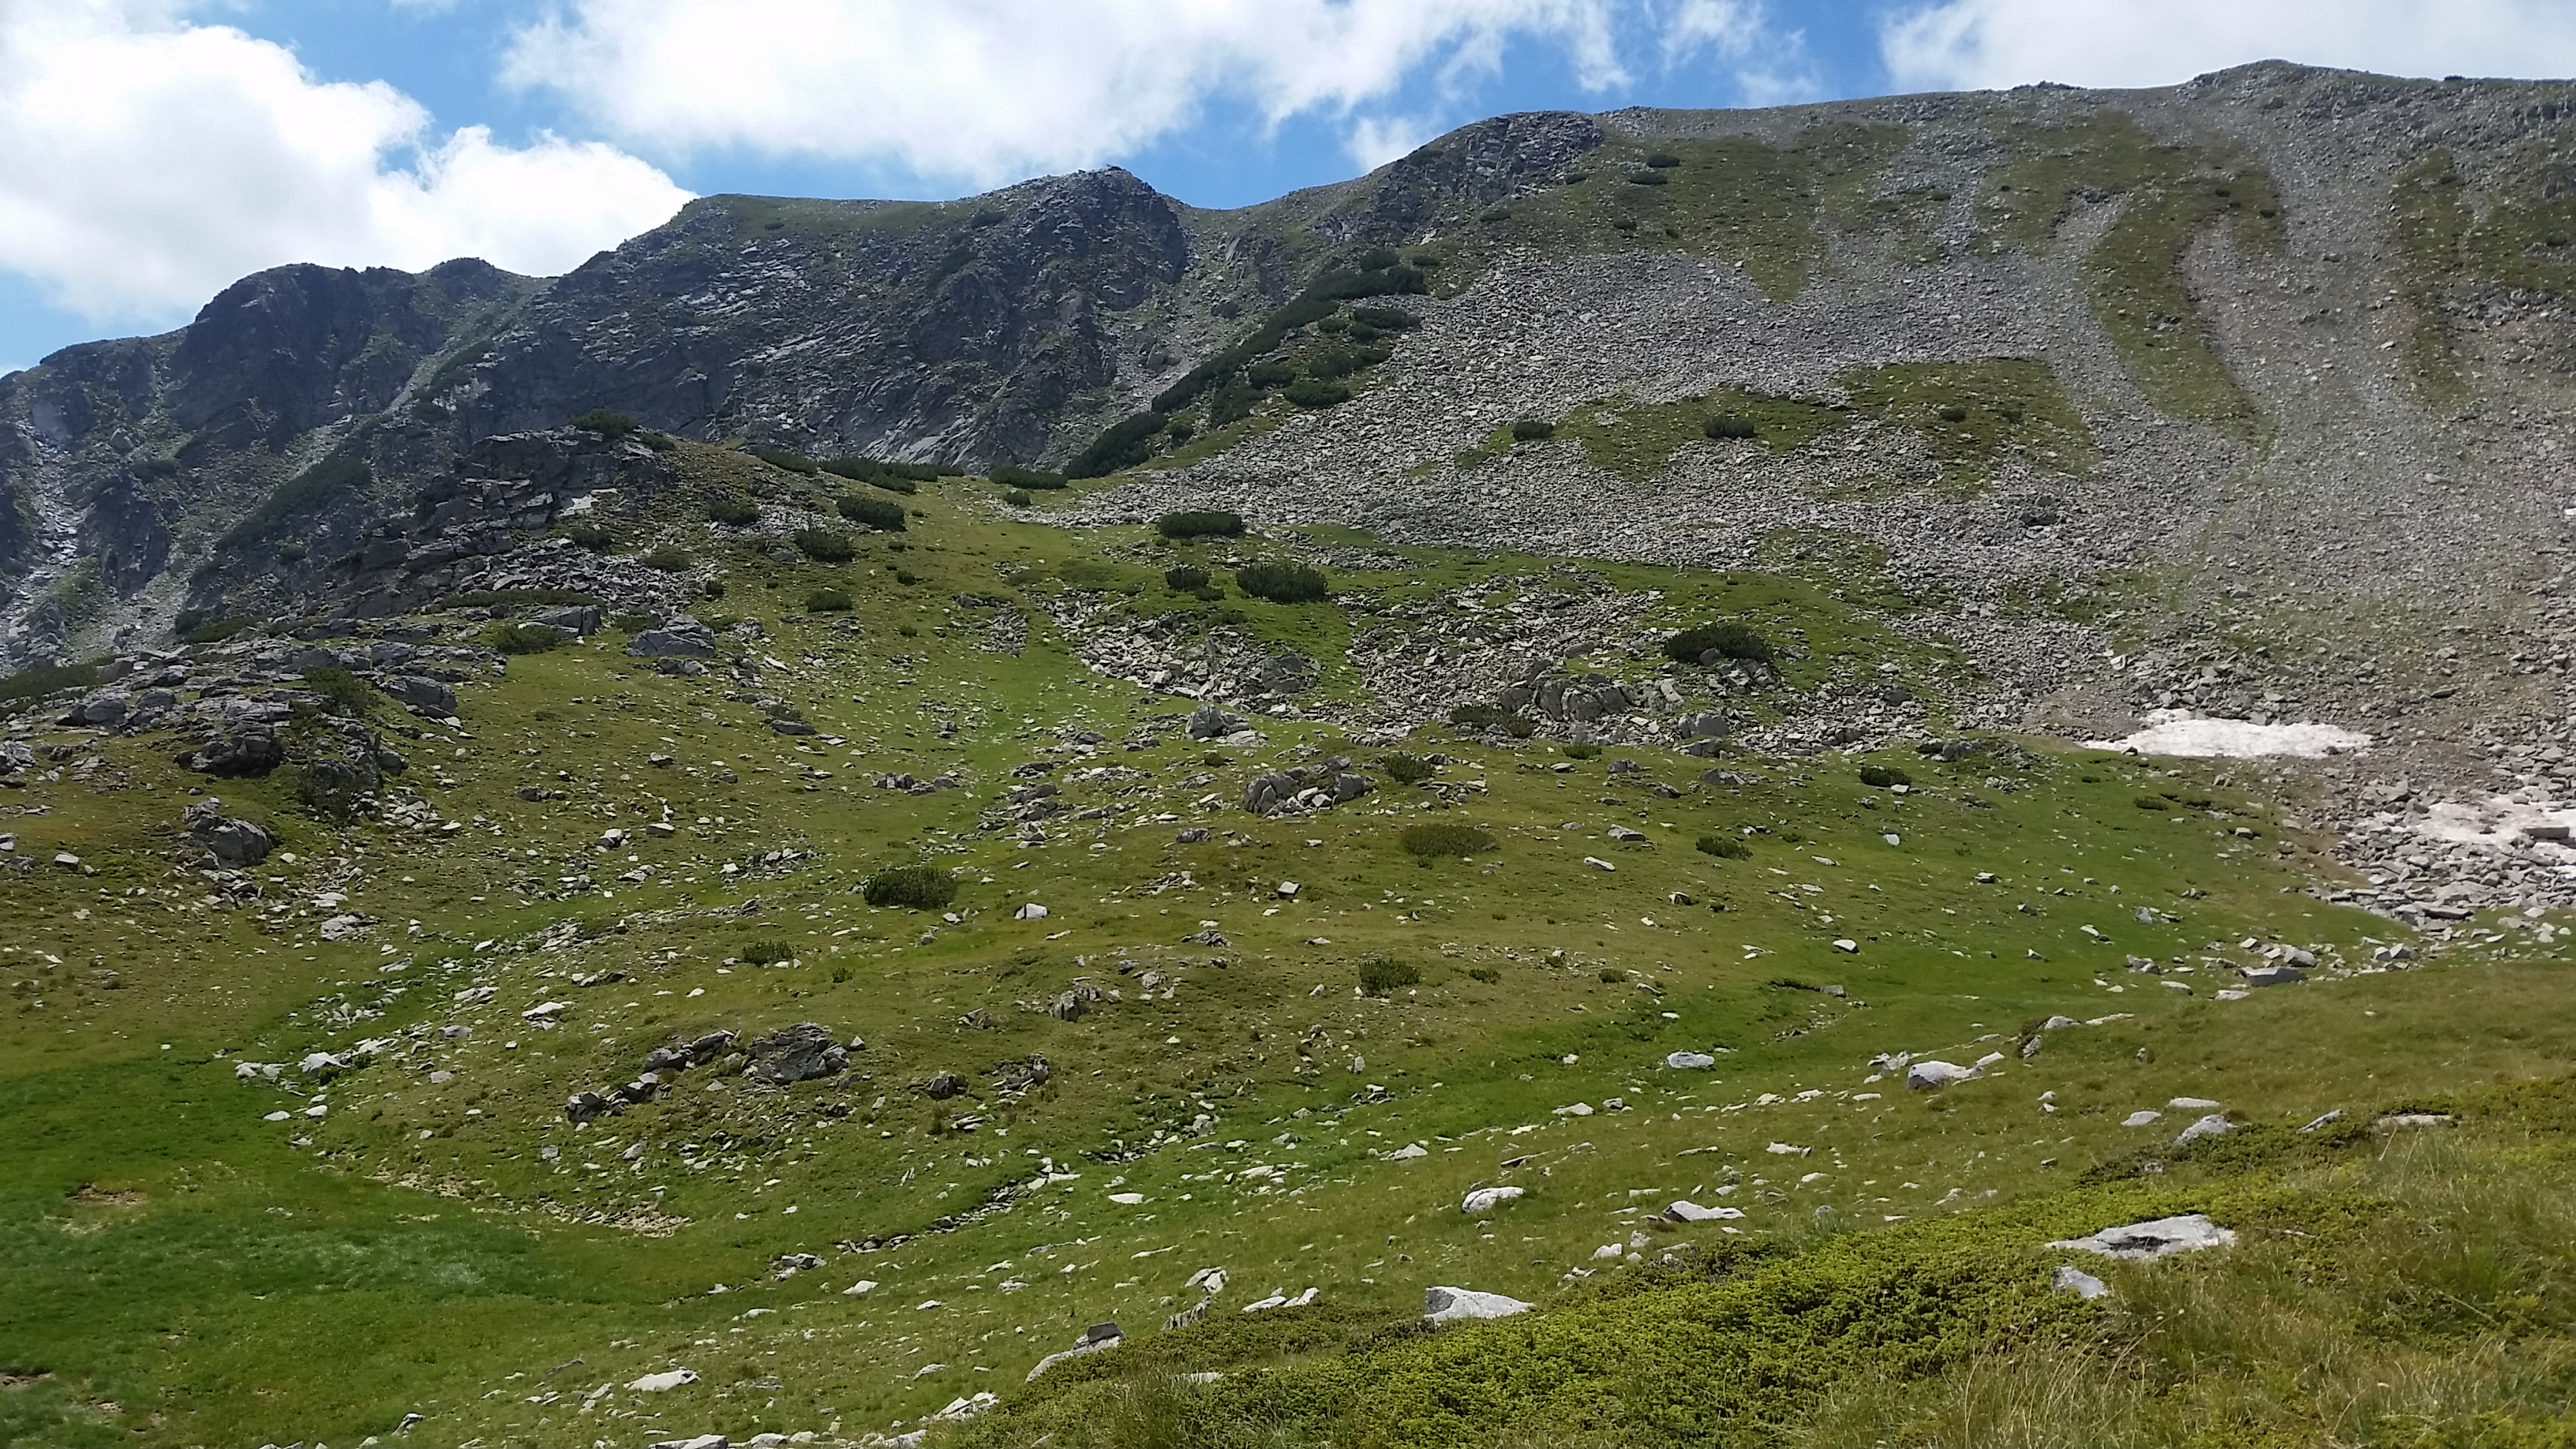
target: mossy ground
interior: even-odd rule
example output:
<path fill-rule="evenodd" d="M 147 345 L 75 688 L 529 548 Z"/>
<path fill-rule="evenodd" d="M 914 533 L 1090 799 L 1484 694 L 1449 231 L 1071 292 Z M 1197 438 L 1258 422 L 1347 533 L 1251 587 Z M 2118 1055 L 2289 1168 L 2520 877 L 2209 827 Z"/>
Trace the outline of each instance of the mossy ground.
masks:
<path fill-rule="evenodd" d="M 1219 548 L 996 521 L 977 483 L 926 486 L 905 535 L 865 534 L 849 564 L 777 563 L 675 499 L 668 514 L 616 520 L 627 550 L 681 541 L 727 583 L 716 610 L 766 631 L 728 644 L 759 677 L 670 678 L 636 667 L 619 636 L 514 659 L 498 683 L 466 686 L 464 729 L 391 717 L 430 819 L 332 828 L 298 814 L 290 779 L 214 782 L 229 808 L 281 831 L 257 904 L 224 905 L 171 837 L 187 785 L 158 738 L 94 742 L 109 766 L 6 796 L 19 854 L 77 853 L 94 875 L 43 865 L 0 891 L 0 1266 L 0 1443 L 356 1442 L 420 1411 L 424 1443 L 538 1444 L 773 1429 L 883 1430 L 987 1387 L 1018 1403 L 1027 1366 L 1111 1318 L 1139 1340 L 1083 1374 L 1173 1355 L 1217 1369 L 1227 1423 L 1283 1425 L 1274 1441 L 1449 1442 L 1684 1442 L 1701 1416 L 1779 1436 L 1923 1408 L 1884 1376 L 1963 1398 L 2002 1324 L 2081 1348 L 2123 1342 L 2031 1285 L 2030 1242 L 2200 1192 L 2195 1179 L 2078 1188 L 2081 1171 L 2155 1138 L 2117 1123 L 2176 1094 L 2212 1095 L 2255 1124 L 2563 1070 L 2576 1035 L 2561 965 L 2500 944 L 2439 967 L 2211 1000 L 2246 937 L 2314 945 L 2358 962 L 2398 928 L 2295 892 L 2330 867 L 2268 809 L 2192 766 L 2015 748 L 1946 765 L 1906 757 L 1907 793 L 1863 787 L 1853 758 L 1723 760 L 1742 783 L 1700 785 L 1701 760 L 1620 748 L 1588 760 L 1424 730 L 1406 748 L 1449 756 L 1437 777 L 1308 817 L 1258 820 L 1230 807 L 1253 772 L 1366 748 L 1325 724 L 1266 720 L 1260 747 L 1210 747 L 1176 728 L 1188 706 L 1084 671 L 1034 596 L 1077 586 L 1161 610 L 1160 562 Z M 1791 690 L 1881 665 L 1932 693 L 1956 662 L 1798 580 L 1600 565 L 1674 624 L 1742 616 L 1784 643 Z M 660 1100 L 575 1130 L 564 1097 L 629 1079 L 651 1046 L 721 1026 L 751 1034 L 801 1020 L 866 1040 L 843 1075 L 775 1092 L 701 1069 Z M 1336 574 L 1334 604 L 1230 603 L 1255 634 L 1325 651 L 1385 610 L 1473 583 L 1528 589 L 1549 561 L 1416 549 L 1409 569 Z M 2053 1013 L 2121 1019 L 2051 1034 L 2035 1058 L 1928 1100 L 1863 1080 L 1877 1051 L 2013 1052 L 2023 1025 Z M 1725 1363 L 1752 1322 L 1781 1325 L 1783 1370 L 1756 1391 L 1686 1374 L 1648 1395 L 1667 1331 Z M 1558 1283 L 1632 1231 L 1742 1266 L 1689 1282 Z M 1405 1325 L 1431 1282 L 1517 1294 L 1552 1310 L 1523 1324 L 1417 1339 Z M 1045 757 L 1072 808 L 1037 846 L 977 826 L 1017 766 Z M 237 1083 L 234 1069 L 418 1027 L 426 1039 L 331 1082 Z M 866 906 L 855 891 L 880 866 L 916 860 L 952 870 L 958 919 Z M 1810 1295 L 1915 1293 L 1928 1280 L 1960 1291 L 1863 1339 L 1802 1313 Z M 780 503 L 828 488 L 687 444 L 686 477 Z M 1483 828 L 1500 848 L 1465 860 L 1417 860 L 1399 837 L 1423 820 Z M 1155 1333 L 1204 1266 L 1229 1270 L 1217 1332 Z M 1673 1197 L 1742 1205 L 1742 1221 L 1668 1231 L 1647 1221 Z M 1040 1009 L 1081 978 L 1123 994 L 1068 1022 Z M 1530 1195 L 1490 1219 L 1458 1213 L 1466 1188 L 1508 1181 Z M 1366 997 L 1358 973 L 1375 956 L 1414 966 L 1421 984 Z M 994 652 L 983 602 L 1029 617 L 1022 653 Z M 1049 1083 L 1013 1098 L 991 1070 L 1040 1052 Z M 1245 1316 L 1244 1301 L 1313 1285 L 1322 1307 Z M 1592 1331 L 1637 1352 L 1550 1370 Z M 965 788 L 909 795 L 874 779 L 954 771 Z M 853 596 L 852 615 L 805 616 L 801 601 L 827 585 Z M 672 1366 L 700 1381 L 657 1396 L 619 1386 Z M 1662 1069 L 1683 1048 L 1727 1050 L 1712 1073 Z M 909 1086 L 947 1070 L 971 1090 L 933 1103 Z M 1743 861 L 1691 849 L 1711 832 L 1751 842 Z M 333 910 L 374 922 L 342 941 L 316 930 Z M 2310 1424 L 2286 1391 L 2258 1423 Z M 754 941 L 790 947 L 789 965 L 745 964 Z M 2537 1388 L 2491 1396 L 2519 1424 Z M 781 702 L 820 733 L 771 732 Z M 2132 974 L 2130 954 L 2191 972 Z"/>

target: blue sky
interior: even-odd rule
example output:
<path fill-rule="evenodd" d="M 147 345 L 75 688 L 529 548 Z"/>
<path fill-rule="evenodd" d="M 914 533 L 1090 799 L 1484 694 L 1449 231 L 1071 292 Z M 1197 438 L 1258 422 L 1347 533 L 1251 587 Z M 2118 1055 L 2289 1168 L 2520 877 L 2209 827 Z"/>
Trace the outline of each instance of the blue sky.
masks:
<path fill-rule="evenodd" d="M 417 267 L 461 253 L 548 275 L 661 220 L 693 193 L 951 197 L 1044 172 L 1119 163 L 1190 204 L 1231 207 L 1355 174 L 1470 119 L 1520 109 L 1751 105 L 2036 81 L 2147 86 L 2266 56 L 2419 75 L 2576 73 L 2576 5 L 2566 0 L 1674 0 L 7 0 L 0 4 L 0 372 L 75 340 L 174 327 L 233 277 L 289 261 Z"/>

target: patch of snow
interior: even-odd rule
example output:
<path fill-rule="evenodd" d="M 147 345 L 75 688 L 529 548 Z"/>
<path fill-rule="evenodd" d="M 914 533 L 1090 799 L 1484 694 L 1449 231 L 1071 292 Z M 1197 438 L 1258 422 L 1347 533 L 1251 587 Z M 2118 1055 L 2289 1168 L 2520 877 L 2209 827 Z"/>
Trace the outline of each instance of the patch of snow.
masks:
<path fill-rule="evenodd" d="M 2185 709 L 2151 710 L 2143 717 L 2147 727 L 2118 741 L 2091 741 L 2089 747 L 2167 756 L 2245 758 L 2280 756 L 2315 758 L 2365 751 L 2373 742 L 2369 735 L 2320 723 L 2257 724 L 2250 721 L 2200 717 Z"/>

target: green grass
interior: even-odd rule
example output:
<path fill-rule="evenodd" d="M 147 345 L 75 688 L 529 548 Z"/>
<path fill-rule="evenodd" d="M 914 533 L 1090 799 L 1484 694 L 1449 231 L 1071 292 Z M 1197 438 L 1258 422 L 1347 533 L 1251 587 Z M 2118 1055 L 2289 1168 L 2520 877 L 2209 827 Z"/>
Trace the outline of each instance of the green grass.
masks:
<path fill-rule="evenodd" d="M 2281 198 L 2269 174 L 2232 146 L 2217 141 L 2160 142 L 2123 114 L 2102 113 L 2065 126 L 2024 125 L 2011 132 L 2007 147 L 2017 159 L 1996 171 L 1978 209 L 1985 247 L 2042 250 L 2054 243 L 2060 223 L 2082 196 L 2115 198 L 2120 212 L 2082 259 L 2082 273 L 2096 315 L 2149 403 L 2173 415 L 2250 436 L 2261 424 L 2253 404 L 2217 351 L 2214 333 L 2188 293 L 2181 270 L 2184 254 L 2200 237 L 2216 231 L 2243 255 L 2276 255 L 2287 245 Z"/>
<path fill-rule="evenodd" d="M 2419 379 L 2438 397 L 2455 400 L 2465 395 L 2465 381 L 2448 320 L 2453 307 L 2483 291 L 2504 288 L 2560 299 L 2576 291 L 2576 196 L 2536 179 L 2548 175 L 2555 158 L 2536 150 L 2499 168 L 2499 175 L 2514 179 L 2510 187 L 2475 187 L 2460 173 L 2451 152 L 2434 151 L 2400 173 L 2391 186 L 2392 235 L 2400 251 L 2402 288 L 2413 315 L 2407 355 Z"/>
<path fill-rule="evenodd" d="M 255 902 L 218 896 L 167 858 L 185 782 L 158 737 L 93 740 L 124 781 L 35 780 L 13 795 L 19 854 L 73 850 L 99 872 L 15 876 L 0 911 L 0 1334 L 0 1444 L 357 1442 L 421 1411 L 420 1442 L 528 1445 L 809 1429 L 880 1433 L 990 1386 L 1024 1425 L 1093 1421 L 1055 1442 L 1148 1443 L 1157 1423 L 1357 1425 L 1391 1443 L 1440 1441 L 1479 1393 L 1499 1407 L 1486 1438 L 1650 1443 L 1703 1402 L 1783 1426 L 1878 1423 L 1969 1393 L 1994 1325 L 2063 1326 L 2067 1311 L 2017 1278 L 2026 1234 L 2084 1222 L 2076 1207 L 2200 1192 L 2197 1180 L 2076 1182 L 2139 1147 L 2127 1110 L 2201 1092 L 2263 1125 L 2563 1069 L 2576 1035 L 2560 962 L 2462 950 L 2423 970 L 2209 1000 L 2245 935 L 2367 954 L 2396 927 L 2283 889 L 2332 871 L 2269 806 L 2194 765 L 2011 749 L 1950 764 L 1896 757 L 1916 783 L 1904 797 L 1862 785 L 1856 760 L 1729 760 L 1743 784 L 1699 785 L 1702 760 L 1429 731 L 1407 751 L 1446 758 L 1429 786 L 1396 788 L 1369 762 L 1390 748 L 1312 721 L 1264 719 L 1262 747 L 1213 749 L 1176 728 L 1188 705 L 1087 671 L 1037 606 L 1059 590 L 1147 619 L 1215 614 L 1161 586 L 1163 569 L 1235 544 L 1164 545 L 1138 525 L 1070 531 L 1000 522 L 927 489 L 904 538 L 866 537 L 839 567 L 729 552 L 724 610 L 766 634 L 709 677 L 663 677 L 602 646 L 525 655 L 461 685 L 464 731 L 382 711 L 414 792 L 457 830 L 384 819 L 334 829 L 300 813 L 291 773 L 221 784 L 225 807 L 280 831 Z M 1788 691 L 1857 672 L 1937 685 L 1956 663 L 1802 578 L 1584 564 L 1640 604 L 1631 678 L 1670 629 L 1740 617 L 1778 646 Z M 1353 635 L 1454 593 L 1542 589 L 1550 559 L 1405 548 L 1403 569 L 1336 573 L 1332 602 L 1239 605 L 1245 637 L 1327 661 L 1325 690 L 1346 689 Z M 565 1096 L 627 1081 L 664 1041 L 805 1022 L 862 1042 L 841 1074 L 777 1091 L 693 1067 L 660 1098 L 575 1130 Z M 2051 1012 L 2129 1019 L 2051 1035 L 2035 1058 L 1928 1101 L 1862 1081 L 1878 1051 L 1985 1052 Z M 1383 788 L 1324 814 L 1266 820 L 1226 807 L 1253 774 L 1337 753 Z M 1419 1338 L 1408 1325 L 1432 1282 L 1514 1293 L 1546 1310 L 1520 1326 Z M 1928 1336 L 1870 1346 L 1792 1302 L 1850 1290 L 1923 1307 Z M 1021 1391 L 1020 1376 L 1086 1323 L 1116 1319 L 1137 1341 Z M 738 496 L 755 460 L 680 442 L 678 499 Z M 1032 844 L 983 820 L 1024 779 L 1057 783 L 1066 807 Z M 937 908 L 870 907 L 862 890 L 892 862 L 923 864 L 955 885 Z M 2338 1158 L 2210 1176 L 2212 1193 L 2309 1195 Z M 373 1037 L 398 1043 L 328 1086 L 323 1118 L 291 1062 Z M 1620 1211 L 1684 1197 L 1743 1206 L 1744 1220 L 1665 1232 Z M 1738 1312 L 1779 1329 L 1779 1376 L 1731 1375 L 1747 1340 L 1705 1320 Z M 1467 859 L 1410 856 L 1401 836 L 1423 823 L 1469 825 L 1497 843 Z M 1033 621 L 1020 655 L 996 654 L 968 594 L 1005 595 Z M 1233 1277 L 1203 1329 L 1160 1334 L 1201 1266 Z M 1590 1336 L 1658 1372 L 1604 1386 L 1565 1350 Z M 620 519 L 639 542 L 705 534 L 693 504 Z M 1216 1395 L 1175 1396 L 1127 1363 L 1226 1369 Z M 1632 1230 L 1653 1239 L 1641 1265 L 1559 1284 Z M 1494 1180 L 1532 1189 L 1497 1218 L 1462 1217 L 1459 1194 Z M 2194 966 L 2189 997 L 2122 968 L 2130 953 Z M 1242 1315 L 1245 1301 L 1313 1284 L 1319 1309 Z M 614 1386 L 677 1365 L 702 1381 L 657 1397 Z M 1418 980 L 1354 996 L 1371 959 L 1411 965 Z M 912 795 L 874 781 L 955 772 L 962 788 Z M 1724 1047 L 1713 1072 L 1666 1072 L 1666 1053 Z M 1049 1062 L 1047 1083 L 1006 1092 L 998 1065 Z M 236 1082 L 238 1060 L 290 1063 L 283 1084 Z M 1103 994 L 1069 1022 L 1048 1007 L 1086 980 Z M 375 924 L 334 942 L 317 927 L 343 909 Z M 1749 860 L 1702 855 L 1703 835 L 1749 841 Z M 936 1103 L 911 1088 L 942 1072 L 968 1089 Z M 746 941 L 787 948 L 778 965 L 742 966 Z M 827 584 L 853 612 L 805 611 Z M 782 705 L 819 733 L 774 734 Z M 775 1277 L 791 1251 L 826 1266 Z"/>

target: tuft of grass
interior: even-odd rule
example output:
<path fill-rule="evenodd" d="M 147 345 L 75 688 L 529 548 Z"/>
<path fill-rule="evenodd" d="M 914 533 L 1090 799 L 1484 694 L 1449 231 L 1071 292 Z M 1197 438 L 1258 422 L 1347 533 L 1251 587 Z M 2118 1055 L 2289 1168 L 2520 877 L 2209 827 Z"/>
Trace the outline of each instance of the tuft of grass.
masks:
<path fill-rule="evenodd" d="M 717 497 L 707 505 L 706 516 L 711 522 L 734 527 L 742 527 L 756 523 L 759 518 L 759 509 L 750 499 L 736 495 Z"/>
<path fill-rule="evenodd" d="M 793 945 L 782 938 L 761 938 L 748 942 L 738 951 L 738 959 L 746 964 L 764 966 L 791 962 L 797 957 Z"/>
<path fill-rule="evenodd" d="M 691 556 L 683 549 L 675 545 L 666 544 L 658 546 L 641 557 L 641 562 L 647 567 L 663 573 L 678 573 L 687 571 L 692 565 Z"/>
<path fill-rule="evenodd" d="M 849 535 L 833 530 L 816 527 L 800 528 L 792 537 L 797 549 L 807 557 L 823 563 L 844 563 L 856 556 L 856 547 Z"/>
<path fill-rule="evenodd" d="M 891 500 L 857 495 L 844 495 L 836 500 L 836 509 L 843 518 L 878 531 L 900 532 L 907 530 L 907 516 L 904 506 Z"/>
<path fill-rule="evenodd" d="M 1239 514 L 1228 510 L 1184 510 L 1165 514 L 1158 519 L 1155 526 L 1157 533 L 1166 538 L 1179 540 L 1203 537 L 1237 537 L 1245 533 L 1246 523 Z"/>
<path fill-rule="evenodd" d="M 319 696 L 327 712 L 360 719 L 373 717 L 385 701 L 383 694 L 362 677 L 344 668 L 326 666 L 305 671 L 302 676 L 304 686 Z"/>
<path fill-rule="evenodd" d="M 493 626 L 483 637 L 489 646 L 506 655 L 520 656 L 544 653 L 560 647 L 567 640 L 554 629 L 512 621 L 506 621 Z"/>
<path fill-rule="evenodd" d="M 1776 660 L 1776 651 L 1766 638 L 1750 626 L 1736 621 L 1717 621 L 1682 630 L 1668 637 L 1661 646 L 1662 653 L 1677 662 L 1697 664 L 1712 650 L 1728 658 L 1772 662 Z"/>
<path fill-rule="evenodd" d="M 1745 841 L 1737 836 L 1711 833 L 1699 836 L 1694 845 L 1699 852 L 1715 857 L 1727 859 L 1746 859 L 1751 857 L 1751 850 Z"/>
<path fill-rule="evenodd" d="M 1492 834 L 1477 827 L 1451 822 L 1426 822 L 1406 828 L 1399 837 L 1402 847 L 1408 854 L 1424 859 L 1451 857 L 1460 858 L 1490 853 L 1498 849 L 1498 842 Z"/>
<path fill-rule="evenodd" d="M 883 868 L 869 876 L 863 888 L 863 897 L 870 906 L 935 910 L 944 908 L 954 900 L 957 890 L 956 880 L 947 872 L 928 865 L 910 864 Z"/>
<path fill-rule="evenodd" d="M 853 610 L 853 601 L 849 593 L 839 588 L 824 588 L 809 592 L 805 599 L 805 608 L 812 613 L 847 613 Z"/>
<path fill-rule="evenodd" d="M 1432 778 L 1437 774 L 1437 766 L 1427 759 L 1409 754 L 1397 754 L 1386 757 L 1383 767 L 1389 778 L 1400 784 L 1417 784 Z"/>
<path fill-rule="evenodd" d="M 1236 585 L 1247 595 L 1283 604 L 1321 602 L 1329 597 L 1328 581 L 1320 571 L 1310 566 L 1291 562 L 1263 561 L 1247 565 L 1235 572 Z"/>
<path fill-rule="evenodd" d="M 1381 956 L 1372 956 L 1361 963 L 1358 973 L 1358 982 L 1364 994 L 1377 997 L 1389 996 L 1395 990 L 1417 986 L 1421 979 L 1419 970 L 1410 963 Z"/>

